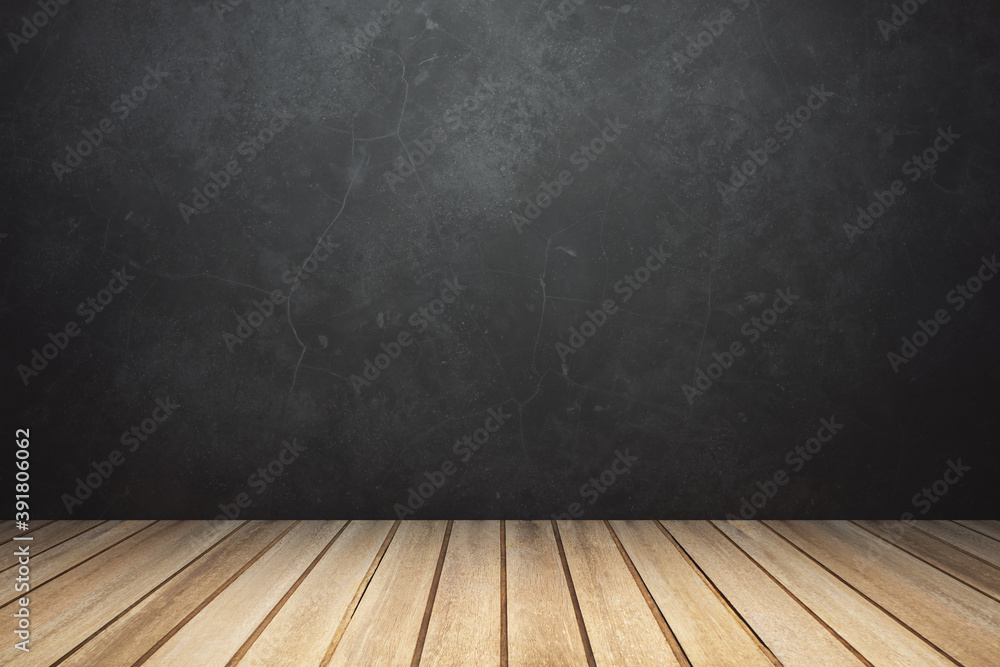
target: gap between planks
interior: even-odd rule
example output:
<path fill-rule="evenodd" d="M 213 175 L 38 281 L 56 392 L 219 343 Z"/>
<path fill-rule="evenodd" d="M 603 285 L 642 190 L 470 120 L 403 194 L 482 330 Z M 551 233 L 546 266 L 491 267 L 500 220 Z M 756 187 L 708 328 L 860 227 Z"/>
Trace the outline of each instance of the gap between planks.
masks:
<path fill-rule="evenodd" d="M 126 535 L 120 539 L 91 555 L 77 562 L 51 577 L 40 583 L 32 586 L 32 590 L 36 591 L 43 586 L 77 568 L 130 539 L 136 535 L 150 528 L 160 521 L 153 520 L 135 532 Z M 15 595 L 10 601 L 0 605 L 0 608 L 13 604 L 17 597 Z"/>
<path fill-rule="evenodd" d="M 243 527 L 247 525 L 248 521 L 244 521 L 232 531 L 223 536 L 220 540 L 212 544 L 203 552 L 161 582 L 144 595 L 140 597 L 101 627 L 75 646 L 51 665 L 55 667 L 63 663 L 89 642 L 112 625 L 145 600 L 154 595 L 163 587 L 167 585 L 170 581 L 179 576 L 188 568 L 207 555 L 218 546 L 222 544 L 234 534 L 240 531 Z M 129 539 L 134 535 L 142 531 L 138 531 L 124 539 Z M 155 522 L 148 524 L 151 526 Z"/>
<path fill-rule="evenodd" d="M 270 623 L 317 565 L 351 523 L 351 521 L 347 520 L 307 567 L 303 571 L 295 582 L 244 643 L 227 664 L 227 667 L 233 667 L 243 658 Z M 270 546 L 269 544 L 265 552 Z"/>
<path fill-rule="evenodd" d="M 350 622 L 363 596 L 383 559 L 386 552 L 401 523 L 400 519 L 396 520 L 390 529 L 380 548 L 346 611 L 342 620 L 332 639 L 324 657 L 321 663 L 321 667 L 326 667 L 330 662 L 345 633 Z"/>
<path fill-rule="evenodd" d="M 301 522 L 296 520 L 277 536 L 229 578 L 215 591 L 194 609 L 142 656 L 136 662 L 133 667 L 144 664 L 150 658 L 191 620 L 220 595 L 235 581 L 296 526 Z M 245 523 L 238 526 L 235 532 L 247 524 Z M 206 550 L 199 558 L 210 551 Z"/>
<path fill-rule="evenodd" d="M 763 521 L 757 521 L 762 525 L 815 563 L 824 570 L 848 587 L 874 607 L 887 615 L 925 643 L 946 659 L 957 665 L 961 665 L 961 663 L 932 642 L 911 626 L 878 603 L 851 583 L 839 575 L 799 546 Z"/>
<path fill-rule="evenodd" d="M 914 558 L 939 571 L 966 586 L 999 603 L 1000 599 L 981 589 L 979 587 L 949 571 L 900 544 L 895 543 L 882 535 L 855 521 L 851 520 L 850 523 L 865 531 L 874 537 L 906 553 Z M 994 569 L 1000 569 L 980 559 L 975 559 Z M 945 542 L 944 544 L 951 546 L 958 552 L 965 553 L 956 547 Z M 976 558 L 968 554 L 971 558 Z"/>
<path fill-rule="evenodd" d="M 999 543 L 1000 543 L 1000 539 L 999 539 L 994 535 L 983 532 L 971 526 L 967 525 L 967 522 L 962 522 L 951 520 L 951 524 L 952 523 L 966 529 L 983 536 Z"/>
<path fill-rule="evenodd" d="M 596 667 L 596 661 L 594 657 L 592 647 L 586 629 L 584 620 L 563 545 L 556 521 L 550 518 L 550 522 L 554 535 L 556 544 L 562 567 L 568 588 L 578 627 L 589 667 Z"/>
<path fill-rule="evenodd" d="M 830 633 L 861 662 L 869 667 L 875 667 L 858 650 L 845 639 L 769 571 L 748 553 L 728 535 L 723 531 L 712 521 L 708 519 L 707 523 L 734 546 L 748 561 L 752 563 L 825 629 Z"/>
<path fill-rule="evenodd" d="M 640 590 L 648 606 L 677 660 L 682 666 L 691 667 L 691 663 L 650 592 L 619 538 L 608 520 L 603 520 L 625 564 L 637 586 Z"/>
<path fill-rule="evenodd" d="M 450 519 L 447 524 L 429 593 L 411 663 L 411 667 L 419 667 L 420 659 L 426 638 L 436 594 L 438 589 L 448 546 L 454 522 Z"/>
<path fill-rule="evenodd" d="M 655 525 L 668 539 L 678 551 L 684 559 L 696 572 L 705 584 L 715 595 L 721 603 L 739 622 L 742 627 L 753 639 L 758 646 L 775 667 L 782 667 L 781 663 L 766 644 L 760 638 L 757 633 L 743 617 L 736 608 L 721 591 L 660 521 L 654 521 Z"/>
<path fill-rule="evenodd" d="M 506 521 L 501 520 L 500 525 L 501 561 L 500 565 L 501 583 L 500 595 L 501 599 L 501 667 L 508 667 L 509 662 L 508 645 L 507 608 L 507 582 L 506 549 Z"/>

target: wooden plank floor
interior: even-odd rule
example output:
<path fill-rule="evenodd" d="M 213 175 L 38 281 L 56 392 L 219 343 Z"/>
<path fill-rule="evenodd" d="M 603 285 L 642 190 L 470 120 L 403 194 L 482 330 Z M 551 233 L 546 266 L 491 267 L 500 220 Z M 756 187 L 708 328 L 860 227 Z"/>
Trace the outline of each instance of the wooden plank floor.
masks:
<path fill-rule="evenodd" d="M 4 585 L 1 665 L 419 665 L 740 665 L 917 665 L 1000 666 L 1000 521 L 933 521 L 909 525 L 888 521 L 536 521 L 335 521 L 230 522 L 214 530 L 199 521 L 35 521 L 29 534 L 18 534 L 11 522 L 0 523 L 0 570 L 8 580 Z M 14 649 L 16 546 L 30 545 L 30 653 Z"/>

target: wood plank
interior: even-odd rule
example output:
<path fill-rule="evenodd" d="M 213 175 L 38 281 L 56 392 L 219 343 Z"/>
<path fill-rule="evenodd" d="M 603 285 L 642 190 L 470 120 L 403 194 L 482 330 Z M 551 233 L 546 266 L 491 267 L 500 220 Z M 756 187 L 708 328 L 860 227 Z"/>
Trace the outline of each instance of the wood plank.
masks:
<path fill-rule="evenodd" d="M 29 531 L 23 531 L 16 529 L 16 521 L 10 521 L 4 522 L 0 528 L 0 546 L 12 541 L 15 536 L 25 536 L 30 535 L 44 527 L 54 523 L 54 520 L 37 521 L 33 520 L 29 522 Z"/>
<path fill-rule="evenodd" d="M 572 665 L 586 665 L 588 660 L 551 523 L 547 521 L 506 521 L 506 532 L 508 661 L 509 666 Z"/>
<path fill-rule="evenodd" d="M 3 544 L 12 539 L 13 537 L 21 532 L 16 529 L 16 522 L 12 520 L 4 521 L 0 524 L 0 544 Z"/>
<path fill-rule="evenodd" d="M 152 521 L 108 521 L 65 542 L 49 549 L 37 558 L 32 558 L 31 569 L 32 589 L 36 590 L 43 585 L 61 575 L 80 563 L 107 550 L 141 532 L 156 523 Z M 4 590 L 0 595 L 0 605 L 5 605 L 17 598 L 19 594 L 11 590 Z"/>
<path fill-rule="evenodd" d="M 957 520 L 954 522 L 973 530 L 986 536 L 998 541 L 997 548 L 1000 549 L 1000 522 L 995 521 L 977 520 Z"/>
<path fill-rule="evenodd" d="M 400 525 L 331 658 L 329 665 L 410 665 L 417 644 L 447 525 L 446 521 L 410 521 Z"/>
<path fill-rule="evenodd" d="M 766 570 L 869 661 L 878 666 L 916 665 L 953 667 L 954 663 L 885 612 L 872 604 L 853 589 L 842 582 L 761 523 L 754 521 L 712 521 L 723 533 Z"/>
<path fill-rule="evenodd" d="M 193 656 L 197 656 L 197 665 L 205 667 L 226 665 L 296 581 L 344 526 L 344 520 L 331 521 L 305 521 L 297 523 L 283 538 L 163 644 L 146 655 L 152 665 L 189 667 Z"/>
<path fill-rule="evenodd" d="M 722 600 L 655 521 L 612 521 L 612 526 L 692 665 L 770 666 L 775 663 L 731 607 Z"/>
<path fill-rule="evenodd" d="M 32 641 L 30 654 L 12 650 L 17 656 L 0 653 L 0 663 L 18 665 L 50 664 L 67 653 L 204 552 L 204 540 L 198 539 L 204 529 L 202 522 L 182 521 L 163 521 L 155 524 L 34 591 L 31 596 Z M 232 523 L 217 533 L 220 540 L 238 526 Z M 13 621 L 9 608 L 4 608 L 0 613 Z M 0 648 L 5 653 L 9 645 Z"/>
<path fill-rule="evenodd" d="M 855 521 L 854 523 L 887 541 L 942 570 L 1000 602 L 1000 569 L 971 556 L 960 550 L 900 521 Z"/>
<path fill-rule="evenodd" d="M 918 521 L 916 528 L 929 534 L 995 566 L 1000 567 L 1000 551 L 996 542 L 990 538 L 950 521 L 935 521 Z"/>
<path fill-rule="evenodd" d="M 595 660 L 598 665 L 642 665 L 659 666 L 684 664 L 676 658 L 669 642 L 627 566 L 606 524 L 602 521 L 558 521 L 558 528 L 588 634 Z"/>
<path fill-rule="evenodd" d="M 321 664 L 333 638 L 389 532 L 393 521 L 352 521 L 248 648 L 237 664 L 242 666 L 258 665 L 265 667 L 285 665 L 291 667 Z"/>
<path fill-rule="evenodd" d="M 137 661 L 161 639 L 169 634 L 221 590 L 229 580 L 246 567 L 293 525 L 293 521 L 254 521 L 237 531 L 228 539 L 183 570 L 161 587 L 85 643 L 62 663 L 63 667 L 98 665 L 110 667 L 132 665 Z"/>
<path fill-rule="evenodd" d="M 453 526 L 420 660 L 420 666 L 500 665 L 501 657 L 501 525 L 499 521 L 456 521 Z"/>
<path fill-rule="evenodd" d="M 664 525 L 773 653 L 787 667 L 803 666 L 807 667 L 828 665 L 834 667 L 865 664 L 826 626 L 813 615 L 715 527 L 707 521 L 664 521 Z"/>
<path fill-rule="evenodd" d="M 1000 652 L 1000 604 L 931 566 L 846 521 L 766 521 L 767 524 L 854 587 L 957 661 L 967 665 L 995 666 Z"/>
<path fill-rule="evenodd" d="M 32 541 L 14 542 L 14 548 L 4 549 L 0 555 L 0 576 L 4 570 L 14 567 L 18 564 L 18 558 L 14 552 L 17 546 L 30 545 L 30 554 L 32 559 L 36 558 L 49 549 L 90 529 L 105 523 L 104 521 L 94 521 L 69 520 L 65 521 L 57 521 L 31 533 Z"/>

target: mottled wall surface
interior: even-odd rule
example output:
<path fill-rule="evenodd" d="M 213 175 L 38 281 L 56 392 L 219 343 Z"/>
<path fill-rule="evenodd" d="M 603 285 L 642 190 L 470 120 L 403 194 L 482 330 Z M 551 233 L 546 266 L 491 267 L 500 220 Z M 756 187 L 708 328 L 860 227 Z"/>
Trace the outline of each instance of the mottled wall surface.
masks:
<path fill-rule="evenodd" d="M 0 19 L 0 128 L 2 324 L 7 429 L 30 429 L 32 516 L 41 518 L 354 517 L 478 518 L 605 517 L 988 517 L 998 506 L 1000 271 L 999 11 L 988 1 L 885 2 L 540 0 L 103 2 L 5 2 Z"/>

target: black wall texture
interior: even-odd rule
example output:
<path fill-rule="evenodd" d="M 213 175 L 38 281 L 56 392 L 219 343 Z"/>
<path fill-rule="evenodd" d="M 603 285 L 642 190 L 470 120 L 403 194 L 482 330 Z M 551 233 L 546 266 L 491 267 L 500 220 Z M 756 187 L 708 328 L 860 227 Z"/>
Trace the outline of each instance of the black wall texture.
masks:
<path fill-rule="evenodd" d="M 630 518 L 941 518 L 995 518 L 998 505 L 1000 177 L 998 6 L 983 1 L 622 0 L 452 0 L 100 2 L 4 2 L 0 24 L 0 259 L 5 429 L 29 431 L 31 514 L 38 518 Z M 11 441 L 3 470 L 13 497 L 16 444 Z"/>

